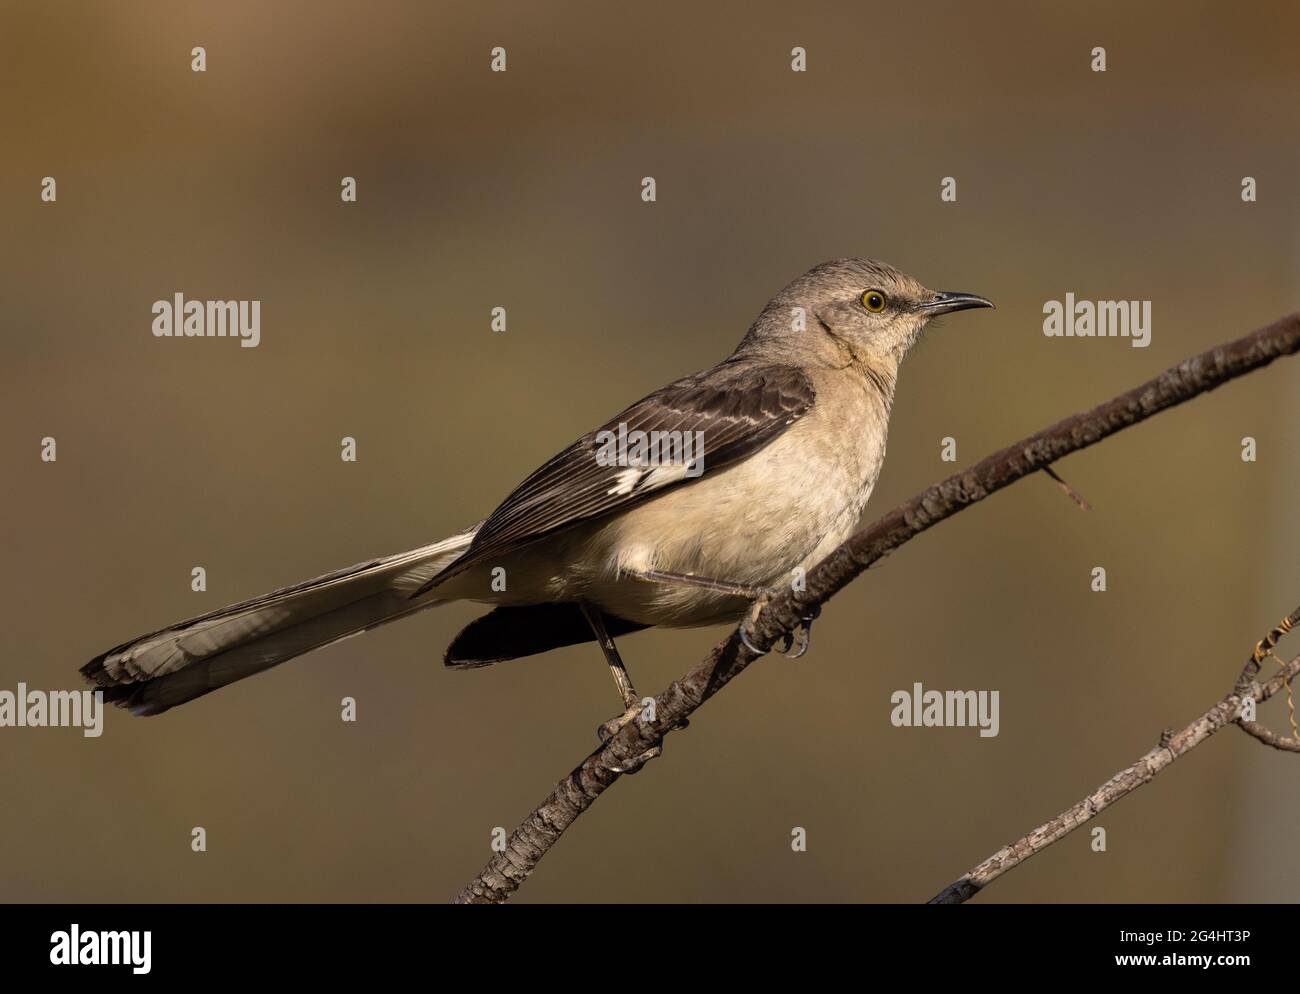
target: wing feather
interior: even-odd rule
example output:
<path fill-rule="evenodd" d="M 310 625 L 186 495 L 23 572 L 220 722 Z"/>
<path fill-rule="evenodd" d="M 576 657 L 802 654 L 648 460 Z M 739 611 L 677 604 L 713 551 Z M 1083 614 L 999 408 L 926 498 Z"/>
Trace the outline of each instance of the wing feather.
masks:
<path fill-rule="evenodd" d="M 543 464 L 523 481 L 487 519 L 464 554 L 417 591 L 418 595 L 466 569 L 571 526 L 625 508 L 733 465 L 776 439 L 811 408 L 816 395 L 807 376 L 794 367 L 735 359 L 675 382 L 638 401 Z M 702 465 L 695 475 L 688 474 L 686 464 L 610 465 L 597 458 L 603 432 L 618 432 L 621 424 L 630 432 L 702 432 Z"/>

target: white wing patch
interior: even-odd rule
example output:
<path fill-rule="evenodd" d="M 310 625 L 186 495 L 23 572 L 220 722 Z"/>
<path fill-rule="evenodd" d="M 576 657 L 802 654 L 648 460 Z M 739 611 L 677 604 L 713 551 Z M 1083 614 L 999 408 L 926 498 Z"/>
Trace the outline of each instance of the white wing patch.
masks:
<path fill-rule="evenodd" d="M 659 488 L 686 478 L 694 463 L 689 464 L 677 462 L 658 466 L 652 469 L 646 476 L 643 485 L 646 489 Z"/>
<path fill-rule="evenodd" d="M 623 496 L 631 493 L 635 488 L 646 471 L 635 467 L 631 467 L 623 470 L 615 476 L 615 485 L 605 492 L 611 496 Z"/>
<path fill-rule="evenodd" d="M 686 463 L 676 462 L 647 467 L 631 467 L 621 470 L 614 478 L 615 484 L 605 493 L 610 496 L 626 496 L 636 490 L 652 490 L 661 488 L 692 476 L 701 475 L 693 470 L 696 462 Z"/>

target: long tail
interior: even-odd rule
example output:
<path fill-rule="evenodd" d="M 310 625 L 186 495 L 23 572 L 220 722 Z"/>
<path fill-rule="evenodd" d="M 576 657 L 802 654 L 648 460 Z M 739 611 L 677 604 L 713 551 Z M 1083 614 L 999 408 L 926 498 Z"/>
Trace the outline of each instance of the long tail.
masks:
<path fill-rule="evenodd" d="M 105 698 L 140 715 L 154 715 L 308 652 L 439 603 L 435 598 L 411 601 L 412 592 L 464 552 L 477 529 L 477 525 L 445 540 L 400 554 L 365 562 L 202 615 L 126 642 L 100 655 L 81 668 L 82 675 L 105 690 Z"/>

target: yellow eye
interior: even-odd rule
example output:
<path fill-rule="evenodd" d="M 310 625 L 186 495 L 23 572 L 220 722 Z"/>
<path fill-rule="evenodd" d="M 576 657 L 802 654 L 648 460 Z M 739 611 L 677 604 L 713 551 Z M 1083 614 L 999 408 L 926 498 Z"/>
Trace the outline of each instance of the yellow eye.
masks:
<path fill-rule="evenodd" d="M 863 294 L 862 301 L 864 306 L 868 311 L 876 313 L 883 311 L 886 305 L 886 299 L 883 293 L 877 290 L 869 290 Z"/>

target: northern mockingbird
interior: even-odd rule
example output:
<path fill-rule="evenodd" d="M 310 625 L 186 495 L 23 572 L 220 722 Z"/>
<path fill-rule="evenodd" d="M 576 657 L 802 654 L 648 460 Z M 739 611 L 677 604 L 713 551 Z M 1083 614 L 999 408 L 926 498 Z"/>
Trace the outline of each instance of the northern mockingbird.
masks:
<path fill-rule="evenodd" d="M 869 498 L 884 460 L 888 423 L 900 363 L 931 319 L 957 310 L 994 306 L 980 295 L 933 291 L 885 263 L 847 258 L 817 265 L 772 297 L 727 360 L 651 393 L 563 450 L 526 478 L 488 518 L 443 541 L 341 570 L 194 618 L 119 645 L 92 660 L 80 671 L 113 701 L 142 715 L 158 713 L 304 653 L 444 602 L 467 600 L 498 605 L 461 631 L 445 652 L 448 667 L 476 667 L 595 639 L 613 671 L 626 711 L 600 727 L 605 737 L 636 716 L 640 705 L 612 638 L 652 626 L 686 627 L 741 620 L 756 598 L 817 563 L 849 535 Z"/>

